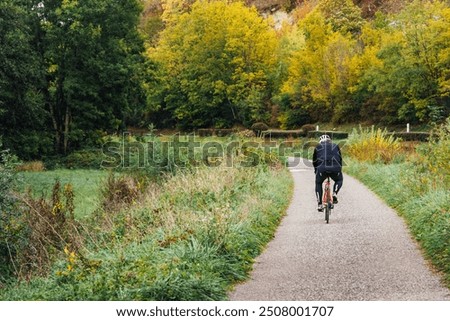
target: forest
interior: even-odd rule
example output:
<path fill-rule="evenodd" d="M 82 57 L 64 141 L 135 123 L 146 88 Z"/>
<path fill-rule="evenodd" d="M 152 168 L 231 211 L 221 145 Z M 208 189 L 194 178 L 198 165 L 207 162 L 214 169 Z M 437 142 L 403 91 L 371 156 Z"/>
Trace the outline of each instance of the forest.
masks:
<path fill-rule="evenodd" d="M 450 112 L 450 9 L 447 3 L 438 1 L 397 1 L 395 6 L 385 1 L 371 6 L 371 1 L 332 0 L 286 1 L 248 1 L 134 0 L 5 0 L 0 5 L 0 130 L 3 146 L 24 160 L 40 159 L 45 156 L 66 155 L 74 150 L 98 146 L 105 135 L 121 133 L 129 128 L 152 128 L 190 131 L 202 128 L 218 128 L 247 127 L 262 121 L 271 128 L 292 129 L 319 122 L 337 124 L 378 124 L 384 126 L 407 123 L 423 125 L 442 123 Z M 285 12 L 284 19 L 278 19 L 277 12 Z"/>

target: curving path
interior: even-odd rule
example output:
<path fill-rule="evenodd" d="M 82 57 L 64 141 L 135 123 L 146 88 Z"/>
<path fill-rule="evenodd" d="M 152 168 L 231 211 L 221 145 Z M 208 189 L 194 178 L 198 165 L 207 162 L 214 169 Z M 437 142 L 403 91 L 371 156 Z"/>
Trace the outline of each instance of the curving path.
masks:
<path fill-rule="evenodd" d="M 328 226 L 324 221 L 324 214 L 317 212 L 314 191 L 314 172 L 308 160 L 290 159 L 290 169 L 295 181 L 295 189 L 292 203 L 275 236 L 262 255 L 257 258 L 249 281 L 238 285 L 229 295 L 230 300 L 297 301 L 313 300 L 318 301 L 347 300 L 450 300 L 450 291 L 440 283 L 439 276 L 432 272 L 423 258 L 417 245 L 412 239 L 402 219 L 381 200 L 358 181 L 344 174 L 344 184 L 339 196 L 339 202 L 333 211 Z"/>

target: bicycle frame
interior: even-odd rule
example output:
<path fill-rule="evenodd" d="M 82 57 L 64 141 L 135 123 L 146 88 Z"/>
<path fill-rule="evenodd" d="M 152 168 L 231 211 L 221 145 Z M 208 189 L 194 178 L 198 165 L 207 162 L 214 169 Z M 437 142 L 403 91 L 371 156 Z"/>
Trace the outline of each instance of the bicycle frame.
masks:
<path fill-rule="evenodd" d="M 324 190 L 322 202 L 325 205 L 332 204 L 331 189 L 330 185 L 331 187 L 330 177 L 328 177 L 324 184 Z"/>
<path fill-rule="evenodd" d="M 331 195 L 331 188 L 330 177 L 327 177 L 327 179 L 324 184 L 324 188 L 322 204 L 324 204 L 325 208 L 325 220 L 328 225 L 329 222 L 329 217 L 331 213 L 331 209 L 333 208 L 333 203 Z"/>

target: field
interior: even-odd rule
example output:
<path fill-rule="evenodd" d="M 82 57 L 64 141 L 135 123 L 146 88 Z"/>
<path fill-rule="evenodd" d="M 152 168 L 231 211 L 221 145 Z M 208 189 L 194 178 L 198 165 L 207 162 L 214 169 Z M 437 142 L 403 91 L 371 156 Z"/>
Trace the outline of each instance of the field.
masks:
<path fill-rule="evenodd" d="M 21 173 L 22 179 L 20 189 L 23 191 L 30 189 L 34 197 L 38 197 L 42 196 L 46 198 L 50 197 L 53 186 L 56 180 L 60 180 L 61 186 L 69 183 L 73 185 L 75 196 L 74 204 L 75 206 L 75 214 L 77 219 L 82 219 L 87 217 L 93 213 L 99 206 L 100 190 L 100 185 L 108 176 L 108 172 L 104 170 L 79 170 L 60 169 L 40 172 L 25 172 Z"/>
<path fill-rule="evenodd" d="M 200 166 L 161 173 L 156 181 L 152 175 L 148 180 L 145 171 L 125 171 L 109 177 L 106 171 L 90 170 L 58 170 L 34 173 L 23 173 L 22 189 L 31 184 L 34 195 L 49 194 L 56 177 L 62 184 L 71 182 L 75 197 L 75 222 L 65 220 L 59 233 L 64 238 L 64 242 L 49 243 L 44 249 L 52 254 L 52 263 L 39 269 L 39 274 L 28 273 L 14 281 L 13 277 L 4 282 L 0 300 L 223 300 L 233 284 L 246 279 L 254 258 L 260 253 L 272 236 L 289 203 L 292 192 L 292 177 L 276 158 L 254 151 L 262 158 L 260 163 L 248 167 L 238 166 L 228 167 L 225 161 L 221 166 Z M 40 242 L 53 237 L 53 231 L 44 232 Z M 35 238 L 27 239 L 27 246 L 34 246 Z M 58 202 L 50 212 L 65 206 Z"/>

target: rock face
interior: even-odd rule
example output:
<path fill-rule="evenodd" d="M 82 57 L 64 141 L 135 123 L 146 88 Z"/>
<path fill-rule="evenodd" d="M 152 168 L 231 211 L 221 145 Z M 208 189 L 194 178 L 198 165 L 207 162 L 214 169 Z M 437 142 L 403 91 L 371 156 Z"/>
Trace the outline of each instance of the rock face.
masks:
<path fill-rule="evenodd" d="M 393 13 L 397 12 L 403 8 L 405 4 L 413 0 L 352 0 L 355 4 L 361 8 L 363 18 L 369 18 L 374 16 L 375 12 L 380 11 Z M 272 12 L 280 10 L 289 12 L 290 11 L 301 5 L 308 0 L 246 0 L 245 3 L 250 6 L 253 5 L 261 12 L 266 13 Z M 318 3 L 319 0 L 309 0 L 309 2 Z"/>
<path fill-rule="evenodd" d="M 246 0 L 245 3 L 250 6 L 254 5 L 257 9 L 261 12 L 275 11 L 281 9 L 285 10 L 289 10 L 293 8 L 299 3 L 303 2 L 303 0 Z"/>

